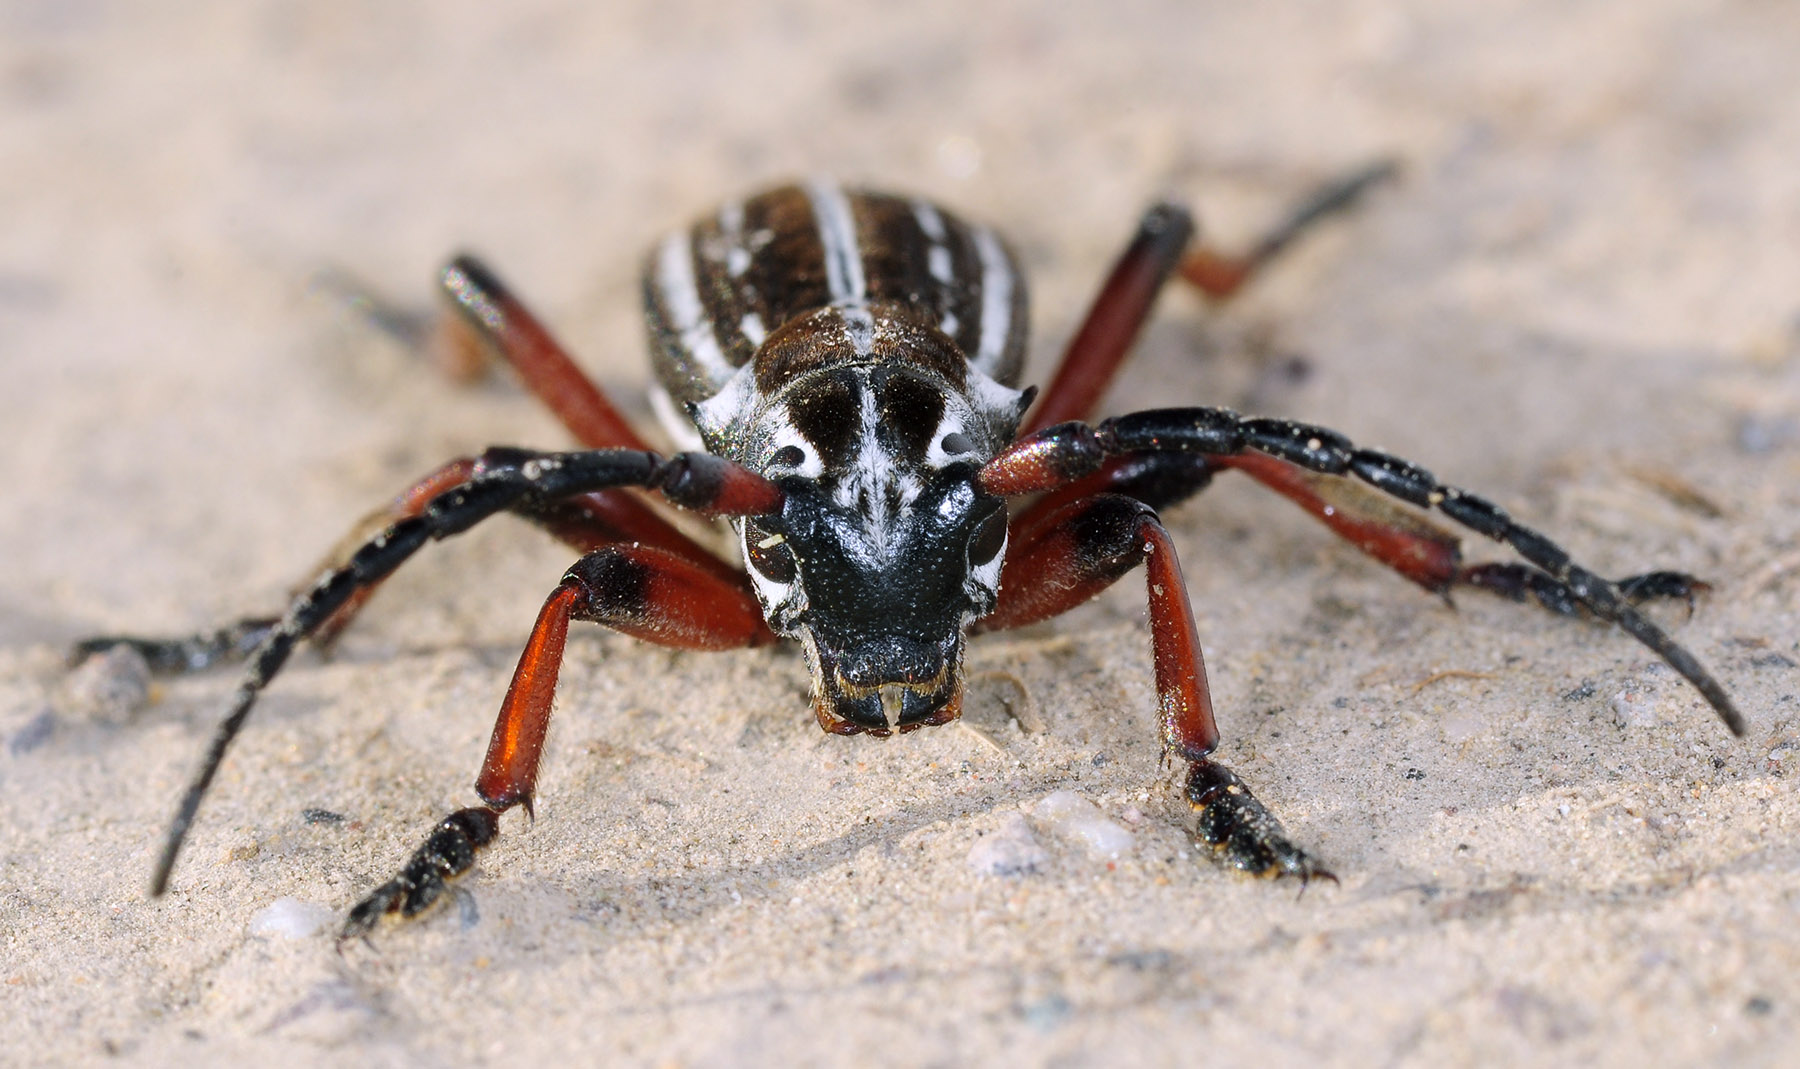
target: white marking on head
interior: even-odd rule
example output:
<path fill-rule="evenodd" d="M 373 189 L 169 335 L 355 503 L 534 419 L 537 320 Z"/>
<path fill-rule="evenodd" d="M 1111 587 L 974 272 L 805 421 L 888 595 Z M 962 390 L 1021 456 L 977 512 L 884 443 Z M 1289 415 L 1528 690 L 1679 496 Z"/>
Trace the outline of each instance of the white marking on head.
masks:
<path fill-rule="evenodd" d="M 770 435 L 771 454 L 790 447 L 799 450 L 802 459 L 799 464 L 786 470 L 810 480 L 818 480 L 823 474 L 823 462 L 821 457 L 795 427 L 786 406 L 780 406 L 765 417 L 773 426 L 773 431 Z"/>
<path fill-rule="evenodd" d="M 660 247 L 656 272 L 656 284 L 669 313 L 670 321 L 680 336 L 680 341 L 702 374 L 716 383 L 730 376 L 734 371 L 725 358 L 701 301 L 691 259 L 689 236 L 685 231 L 668 235 Z"/>
<path fill-rule="evenodd" d="M 953 406 L 954 400 L 946 405 L 944 416 L 935 430 L 925 458 L 926 465 L 934 470 L 943 468 L 954 462 L 981 458 L 977 456 L 978 446 L 968 434 L 963 414 Z M 960 435 L 969 442 L 969 449 L 955 452 L 946 451 L 943 442 L 951 434 Z"/>
<path fill-rule="evenodd" d="M 828 289 L 832 303 L 843 305 L 860 304 L 866 302 L 867 292 L 861 250 L 857 238 L 854 219 L 848 200 L 839 186 L 829 178 L 816 178 L 808 181 L 805 188 L 811 203 L 824 257 Z"/>
<path fill-rule="evenodd" d="M 1010 535 L 1010 524 L 1007 540 L 1003 540 L 1001 548 L 991 561 L 971 568 L 965 589 L 977 604 L 985 602 L 991 603 L 998 595 L 1002 570 Z"/>

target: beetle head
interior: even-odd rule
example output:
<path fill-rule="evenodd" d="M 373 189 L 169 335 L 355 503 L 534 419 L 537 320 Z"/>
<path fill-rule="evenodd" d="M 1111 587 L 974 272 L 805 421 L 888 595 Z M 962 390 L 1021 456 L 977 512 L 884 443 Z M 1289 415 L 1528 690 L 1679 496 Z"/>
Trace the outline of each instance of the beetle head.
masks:
<path fill-rule="evenodd" d="M 953 720 L 960 712 L 964 630 L 996 605 L 1008 518 L 1003 501 L 977 487 L 976 472 L 1011 438 L 1030 395 L 994 382 L 966 362 L 947 336 L 886 303 L 865 307 L 828 307 L 799 318 L 772 332 L 756 356 L 719 394 L 689 409 L 709 448 L 746 464 L 781 487 L 785 499 L 780 513 L 740 521 L 746 565 L 771 628 L 804 644 L 815 673 L 815 712 L 824 728 L 838 734 L 885 734 Z"/>
<path fill-rule="evenodd" d="M 888 511 L 841 504 L 816 484 L 797 478 L 784 481 L 785 502 L 781 514 L 745 520 L 742 531 L 747 564 L 772 627 L 803 642 L 815 676 L 815 711 L 826 730 L 842 734 L 869 732 L 881 735 L 949 721 L 960 713 L 962 652 L 966 627 L 994 608 L 1005 545 L 1007 514 L 1003 501 L 976 488 L 973 463 L 941 470 L 907 506 Z"/>

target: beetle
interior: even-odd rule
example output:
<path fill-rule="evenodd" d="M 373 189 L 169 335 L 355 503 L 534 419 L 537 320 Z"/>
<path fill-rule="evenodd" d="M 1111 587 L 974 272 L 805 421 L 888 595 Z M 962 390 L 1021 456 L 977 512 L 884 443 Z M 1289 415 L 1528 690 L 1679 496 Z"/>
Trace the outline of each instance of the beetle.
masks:
<path fill-rule="evenodd" d="M 557 452 L 498 447 L 442 465 L 374 517 L 277 620 L 248 619 L 214 633 L 170 640 L 109 636 L 82 643 L 83 653 L 125 642 L 161 668 L 186 671 L 244 655 L 249 664 L 171 825 L 151 885 L 161 895 L 204 794 L 257 699 L 301 641 L 329 642 L 390 573 L 422 546 L 503 512 L 526 517 L 583 552 L 542 606 L 504 699 L 475 787 L 482 803 L 443 818 L 395 876 L 353 906 L 341 936 L 367 935 L 384 914 L 422 912 L 498 833 L 500 815 L 517 806 L 529 813 L 569 624 L 580 619 L 678 649 L 728 649 L 791 639 L 802 644 L 813 678 L 812 712 L 826 733 L 882 737 L 955 721 L 961 711 L 965 638 L 1048 619 L 1086 601 L 1136 567 L 1145 570 L 1161 752 L 1182 767 L 1197 840 L 1224 864 L 1263 876 L 1336 879 L 1213 754 L 1219 741 L 1198 636 L 1173 542 L 1158 515 L 1233 468 L 1287 496 L 1367 554 L 1434 593 L 1470 585 L 1620 626 L 1686 678 L 1738 736 L 1745 725 L 1726 690 L 1695 657 L 1635 608 L 1643 598 L 1692 598 L 1705 584 L 1666 570 L 1610 583 L 1484 498 L 1445 484 L 1415 463 L 1356 445 L 1329 428 L 1205 407 L 1166 408 L 1088 422 L 1165 283 L 1177 274 L 1213 298 L 1230 297 L 1306 228 L 1352 204 L 1393 171 L 1381 163 L 1322 186 L 1245 255 L 1229 258 L 1196 243 L 1190 214 L 1172 203 L 1151 207 L 1105 281 L 1045 391 L 1020 387 L 1027 335 L 1027 291 L 1014 253 L 994 231 L 929 202 L 812 179 L 735 201 L 654 245 L 643 265 L 643 296 L 657 381 L 652 404 L 688 450 L 666 457 L 651 449 L 518 298 L 473 256 L 457 256 L 442 275 L 452 312 L 513 367 L 585 449 Z M 681 532 L 647 503 L 645 495 L 732 524 L 745 566 L 739 571 Z M 1463 565 L 1456 537 L 1394 501 L 1512 547 L 1524 563 Z"/>

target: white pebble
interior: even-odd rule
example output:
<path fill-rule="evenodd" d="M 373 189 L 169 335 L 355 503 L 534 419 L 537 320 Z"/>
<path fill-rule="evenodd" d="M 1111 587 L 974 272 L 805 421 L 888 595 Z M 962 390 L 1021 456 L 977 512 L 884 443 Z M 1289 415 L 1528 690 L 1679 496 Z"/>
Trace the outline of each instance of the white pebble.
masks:
<path fill-rule="evenodd" d="M 978 874 L 994 876 L 1019 876 L 1035 872 L 1049 860 L 1049 855 L 1035 837 L 1030 827 L 1021 814 L 1013 813 L 1006 818 L 997 832 L 983 837 L 972 846 L 967 855 L 969 864 Z"/>
<path fill-rule="evenodd" d="M 283 896 L 254 914 L 249 923 L 249 933 L 254 936 L 278 936 L 291 939 L 309 938 L 332 921 L 336 915 L 329 907 Z"/>
<path fill-rule="evenodd" d="M 1610 703 L 1616 725 L 1626 728 L 1637 727 L 1655 727 L 1660 720 L 1652 696 L 1641 688 L 1629 687 L 1616 692 Z"/>
<path fill-rule="evenodd" d="M 1074 791 L 1065 789 L 1054 792 L 1037 802 L 1030 811 L 1043 827 L 1060 837 L 1080 843 L 1091 857 L 1102 860 L 1116 859 L 1130 852 L 1134 844 L 1133 834 L 1123 826 L 1105 816 L 1096 805 Z"/>
<path fill-rule="evenodd" d="M 67 677 L 64 686 L 73 711 L 86 716 L 105 719 L 122 720 L 141 710 L 148 704 L 151 685 L 151 672 L 145 659 L 137 650 L 121 645 L 90 656 Z"/>

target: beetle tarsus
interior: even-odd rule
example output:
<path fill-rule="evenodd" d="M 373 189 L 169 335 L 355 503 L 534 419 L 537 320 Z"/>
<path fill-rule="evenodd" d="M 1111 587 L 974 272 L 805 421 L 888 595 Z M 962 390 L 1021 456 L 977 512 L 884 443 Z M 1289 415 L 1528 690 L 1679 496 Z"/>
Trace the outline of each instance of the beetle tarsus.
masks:
<path fill-rule="evenodd" d="M 1568 588 L 1540 570 L 1518 563 L 1489 563 L 1462 568 L 1456 582 L 1485 589 L 1517 602 L 1534 601 L 1542 607 L 1558 614 L 1571 616 L 1592 615 Z M 1616 580 L 1614 584 L 1625 599 L 1635 605 L 1654 600 L 1681 600 L 1691 615 L 1698 596 L 1711 590 L 1711 585 L 1689 574 L 1673 571 L 1655 571 Z"/>
<path fill-rule="evenodd" d="M 1204 760 L 1192 762 L 1186 790 L 1187 797 L 1197 816 L 1195 842 L 1208 848 L 1219 863 L 1265 878 L 1298 878 L 1303 886 L 1317 878 L 1337 882 L 1337 877 L 1314 857 L 1293 843 L 1279 820 L 1251 793 L 1241 779 L 1222 765 Z"/>
<path fill-rule="evenodd" d="M 474 864 L 476 852 L 497 837 L 500 811 L 489 806 L 460 809 L 441 820 L 396 876 L 362 899 L 348 914 L 339 933 L 339 943 L 368 935 L 384 915 L 394 912 L 407 919 L 416 916 L 437 902 L 448 888 L 448 881 L 466 873 Z"/>
<path fill-rule="evenodd" d="M 98 636 L 82 640 L 72 648 L 68 660 L 71 665 L 77 665 L 92 655 L 122 646 L 133 650 L 143 657 L 152 673 L 163 675 L 187 674 L 242 661 L 262 643 L 280 620 L 275 617 L 248 617 L 213 631 L 172 638 L 155 638 L 127 635 Z"/>

